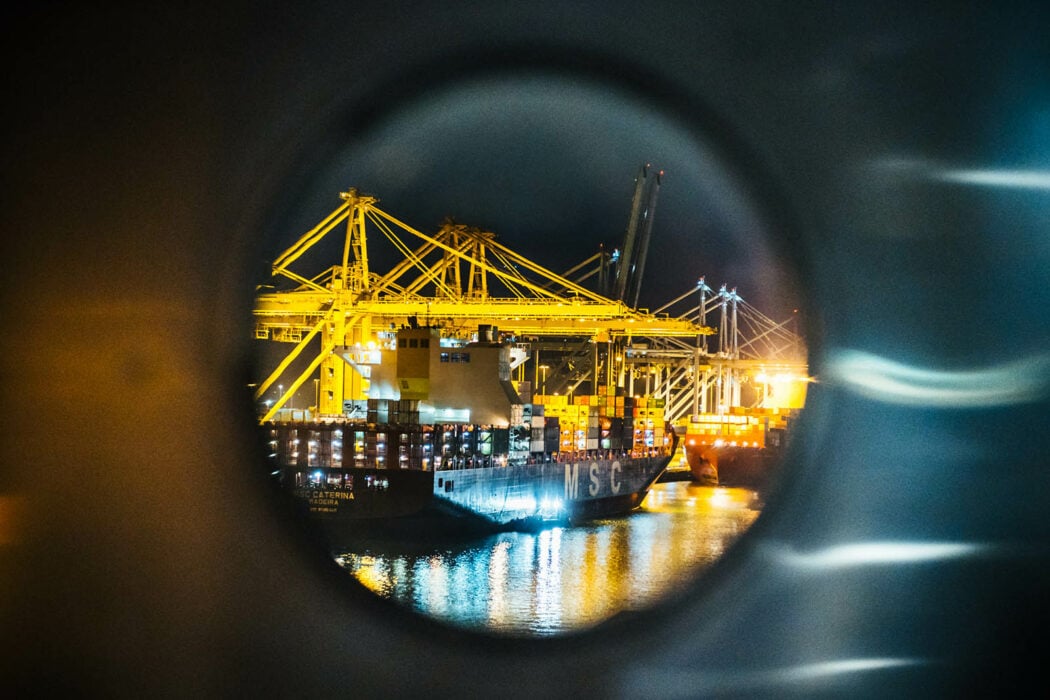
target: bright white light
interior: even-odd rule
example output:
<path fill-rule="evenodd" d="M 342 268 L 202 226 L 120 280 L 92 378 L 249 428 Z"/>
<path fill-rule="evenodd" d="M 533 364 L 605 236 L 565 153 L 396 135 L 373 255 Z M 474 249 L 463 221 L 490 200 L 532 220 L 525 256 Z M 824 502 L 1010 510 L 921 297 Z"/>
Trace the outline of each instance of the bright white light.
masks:
<path fill-rule="evenodd" d="M 969 170 L 949 170 L 938 172 L 934 176 L 945 181 L 984 186 L 1027 189 L 1050 190 L 1050 171 L 1026 170 L 985 170 L 971 169 Z"/>
<path fill-rule="evenodd" d="M 930 370 L 901 363 L 873 354 L 856 350 L 840 349 L 830 351 L 823 377 L 869 398 L 889 403 L 960 408 L 998 406 L 1033 402 L 1045 396 L 1050 385 L 1050 355 L 1037 355 L 992 367 L 962 371 Z"/>
<path fill-rule="evenodd" d="M 540 513 L 544 515 L 550 515 L 555 514 L 561 511 L 563 507 L 563 504 L 561 500 L 556 498 L 543 498 L 540 504 Z"/>
<path fill-rule="evenodd" d="M 788 680 L 806 680 L 835 675 L 897 667 L 915 665 L 918 660 L 895 658 L 857 658 L 855 659 L 843 659 L 800 665 L 790 668 L 781 670 L 781 674 Z"/>
<path fill-rule="evenodd" d="M 871 542 L 835 546 L 807 553 L 786 549 L 777 550 L 773 555 L 787 565 L 799 568 L 822 569 L 870 565 L 921 563 L 973 556 L 984 549 L 983 545 L 949 542 Z"/>
<path fill-rule="evenodd" d="M 643 680 L 637 678 L 638 673 L 627 677 L 628 695 L 656 695 L 669 698 L 713 695 L 774 696 L 785 693 L 784 685 L 791 683 L 807 683 L 833 677 L 920 665 L 927 662 L 915 658 L 872 657 L 837 659 L 777 668 L 738 672 L 729 675 L 700 671 L 673 669 L 663 667 Z"/>
<path fill-rule="evenodd" d="M 917 176 L 939 181 L 981 186 L 1026 189 L 1050 190 L 1050 170 L 952 168 L 927 160 L 904 158 L 888 158 L 879 160 L 874 164 L 877 168 L 895 171 L 910 172 Z"/>
<path fill-rule="evenodd" d="M 715 488 L 712 493 L 709 499 L 710 504 L 715 507 L 723 508 L 731 505 L 731 500 L 727 491 L 723 488 Z M 694 505 L 693 499 L 690 499 L 690 506 Z"/>
<path fill-rule="evenodd" d="M 505 499 L 492 499 L 489 504 L 490 507 L 497 507 L 502 506 L 503 510 L 512 512 L 521 511 L 532 513 L 536 513 L 536 502 L 535 498 L 527 496 L 521 496 L 517 497 L 509 497 Z"/>

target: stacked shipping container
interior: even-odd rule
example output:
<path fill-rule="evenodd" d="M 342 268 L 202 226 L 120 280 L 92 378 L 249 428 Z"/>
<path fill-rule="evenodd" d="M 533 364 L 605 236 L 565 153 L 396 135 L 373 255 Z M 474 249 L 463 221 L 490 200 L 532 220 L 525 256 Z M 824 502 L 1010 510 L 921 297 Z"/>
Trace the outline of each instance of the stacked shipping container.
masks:
<path fill-rule="evenodd" d="M 604 395 L 586 395 L 570 397 L 555 395 L 534 395 L 533 416 L 539 412 L 549 424 L 555 418 L 559 423 L 559 450 L 564 451 L 638 449 L 663 446 L 669 436 L 665 434 L 663 400 L 642 397 L 617 396 L 612 388 Z M 534 434 L 539 424 L 534 418 L 533 426 Z"/>
<path fill-rule="evenodd" d="M 723 444 L 756 447 L 766 447 L 768 439 L 785 431 L 790 417 L 795 413 L 792 409 L 734 408 L 727 414 L 707 413 L 690 416 L 686 429 L 686 435 L 702 444 L 713 444 L 718 441 Z"/>
<path fill-rule="evenodd" d="M 560 396 L 533 395 L 533 403 L 522 404 L 514 426 L 504 427 L 455 423 L 421 425 L 419 400 L 368 399 L 366 425 L 358 421 L 341 421 L 308 423 L 278 422 L 270 424 L 270 450 L 280 466 L 317 467 L 358 467 L 425 470 L 498 465 L 504 455 L 523 459 L 532 454 L 605 450 L 636 450 L 663 446 L 670 436 L 665 433 L 663 401 L 644 397 L 607 395 Z"/>

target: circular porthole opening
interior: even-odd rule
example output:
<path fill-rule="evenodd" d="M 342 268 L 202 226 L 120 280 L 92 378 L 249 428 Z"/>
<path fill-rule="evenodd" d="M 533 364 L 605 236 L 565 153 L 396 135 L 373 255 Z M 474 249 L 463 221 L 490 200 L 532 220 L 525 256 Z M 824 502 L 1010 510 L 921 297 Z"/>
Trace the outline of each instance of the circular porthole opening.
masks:
<path fill-rule="evenodd" d="M 715 563 L 755 522 L 805 400 L 808 372 L 798 279 L 773 242 L 779 232 L 720 144 L 635 92 L 577 76 L 539 72 L 482 75 L 433 88 L 395 107 L 314 164 L 270 223 L 266 278 L 259 279 L 253 314 L 259 373 L 251 390 L 269 458 L 259 473 L 277 482 L 347 575 L 380 597 L 455 627 L 508 636 L 547 637 L 575 632 L 666 599 Z"/>

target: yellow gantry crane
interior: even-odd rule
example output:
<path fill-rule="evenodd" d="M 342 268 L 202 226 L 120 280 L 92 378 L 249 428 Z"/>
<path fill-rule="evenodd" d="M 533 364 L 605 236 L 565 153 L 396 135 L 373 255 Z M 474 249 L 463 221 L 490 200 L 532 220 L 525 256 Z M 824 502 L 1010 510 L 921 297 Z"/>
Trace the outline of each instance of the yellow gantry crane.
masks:
<path fill-rule="evenodd" d="M 519 336 L 581 338 L 622 346 L 637 337 L 693 337 L 716 332 L 686 319 L 648 313 L 604 297 L 542 267 L 497 242 L 495 234 L 447 220 L 434 235 L 424 234 L 376 207 L 377 199 L 352 190 L 340 194 L 342 204 L 273 261 L 272 275 L 293 281 L 294 289 L 257 293 L 254 311 L 256 339 L 294 344 L 294 348 L 256 389 L 256 399 L 262 398 L 295 361 L 308 359 L 307 348 L 319 345 L 320 349 L 260 420 L 268 421 L 311 376 L 318 375 L 318 414 L 335 415 L 342 413 L 344 400 L 367 398 L 367 365 L 384 332 L 420 322 L 441 327 L 447 336 L 465 338 L 484 325 L 497 325 L 500 331 Z M 341 261 L 311 278 L 292 270 L 293 264 L 345 222 Z M 383 274 L 370 269 L 369 228 L 389 242 L 402 258 Z"/>

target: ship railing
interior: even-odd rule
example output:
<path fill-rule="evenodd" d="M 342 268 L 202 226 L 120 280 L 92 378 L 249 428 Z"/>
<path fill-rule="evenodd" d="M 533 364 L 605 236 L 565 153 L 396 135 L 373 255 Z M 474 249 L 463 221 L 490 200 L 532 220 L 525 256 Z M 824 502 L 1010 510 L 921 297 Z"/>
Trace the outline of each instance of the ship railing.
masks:
<path fill-rule="evenodd" d="M 633 459 L 666 456 L 669 452 L 661 447 L 649 447 L 651 448 L 562 451 L 549 453 L 531 453 L 524 463 L 529 464 L 560 463 L 570 463 L 599 460 Z"/>
<path fill-rule="evenodd" d="M 663 447 L 652 447 L 625 449 L 585 450 L 531 453 L 527 457 L 507 463 L 513 465 L 567 464 L 600 460 L 617 460 L 653 458 L 668 456 L 669 451 Z M 489 456 L 474 456 L 472 457 L 459 457 L 443 460 L 437 471 L 450 471 L 479 468 L 506 466 L 506 465 Z"/>

